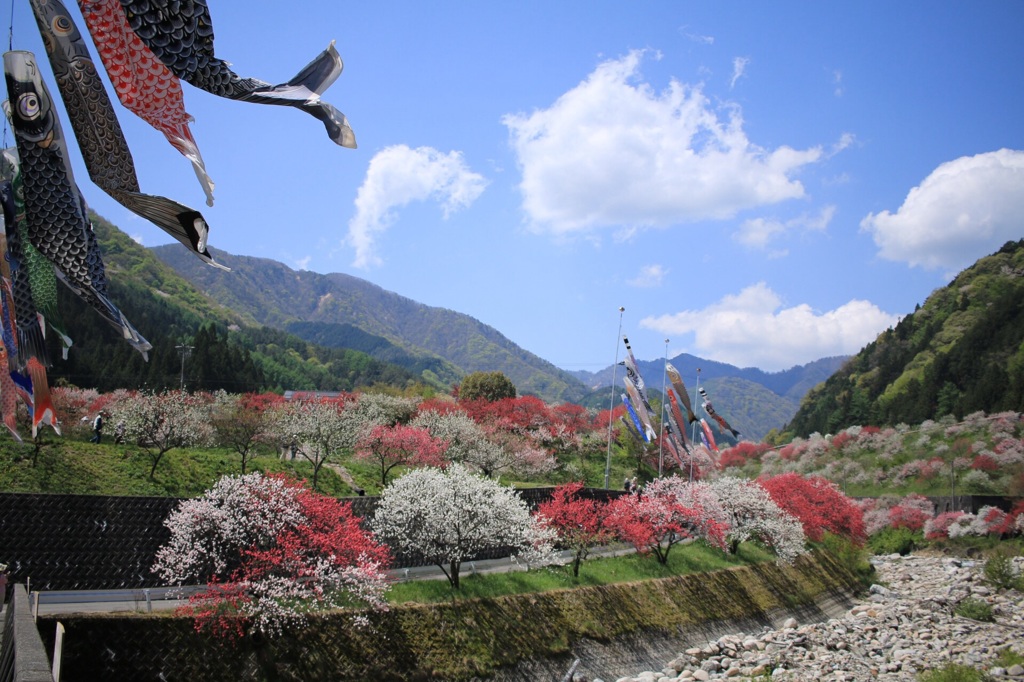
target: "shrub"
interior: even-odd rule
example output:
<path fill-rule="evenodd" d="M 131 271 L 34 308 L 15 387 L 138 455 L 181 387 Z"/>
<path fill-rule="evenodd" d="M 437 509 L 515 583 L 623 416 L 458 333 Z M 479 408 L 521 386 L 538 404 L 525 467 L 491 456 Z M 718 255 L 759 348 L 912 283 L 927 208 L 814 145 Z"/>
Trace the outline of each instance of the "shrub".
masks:
<path fill-rule="evenodd" d="M 971 667 L 958 664 L 949 663 L 941 668 L 922 673 L 919 677 L 919 682 L 986 682 L 989 678 L 983 673 Z"/>
<path fill-rule="evenodd" d="M 864 546 L 845 537 L 829 533 L 825 533 L 820 543 L 822 547 L 855 573 L 865 587 L 874 582 L 875 569 L 868 559 L 868 553 Z"/>
<path fill-rule="evenodd" d="M 868 546 L 872 553 L 880 555 L 889 554 L 895 554 L 906 555 L 910 553 L 917 547 L 918 541 L 923 538 L 922 534 L 905 527 L 888 527 L 868 539 Z"/>
<path fill-rule="evenodd" d="M 1024 579 L 1014 564 L 1013 558 L 1007 551 L 997 550 L 995 554 L 988 559 L 984 565 L 983 572 L 986 582 L 1000 589 L 1013 589 L 1024 590 Z"/>
<path fill-rule="evenodd" d="M 994 622 L 994 617 L 991 605 L 984 600 L 972 597 L 969 597 L 962 600 L 955 608 L 954 613 L 959 616 L 978 621 L 987 622 Z"/>

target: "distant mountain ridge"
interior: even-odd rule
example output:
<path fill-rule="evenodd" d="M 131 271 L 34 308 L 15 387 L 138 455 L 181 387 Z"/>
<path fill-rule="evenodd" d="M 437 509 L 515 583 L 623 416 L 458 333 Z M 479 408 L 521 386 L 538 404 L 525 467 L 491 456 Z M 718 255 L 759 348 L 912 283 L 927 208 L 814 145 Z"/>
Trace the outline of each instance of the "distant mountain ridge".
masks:
<path fill-rule="evenodd" d="M 154 255 L 214 300 L 235 312 L 251 323 L 287 330 L 315 343 L 342 343 L 353 338 L 374 357 L 414 368 L 430 377 L 450 381 L 473 371 L 501 371 L 511 379 L 521 394 L 533 394 L 552 402 L 580 400 L 588 389 L 571 374 L 521 348 L 493 328 L 469 316 L 451 310 L 424 305 L 356 277 L 340 273 L 324 274 L 294 270 L 272 259 L 239 256 L 212 249 L 215 258 L 233 270 L 226 272 L 209 267 L 175 244 L 151 248 Z M 380 337 L 380 342 L 365 335 Z"/>
<path fill-rule="evenodd" d="M 610 402 L 611 366 L 599 372 L 568 372 L 520 348 L 496 330 L 467 315 L 418 303 L 357 277 L 340 273 L 323 274 L 296 270 L 271 259 L 239 256 L 211 249 L 216 259 L 233 269 L 229 273 L 209 267 L 175 244 L 151 249 L 154 255 L 201 291 L 252 324 L 285 330 L 307 341 L 330 348 L 345 348 L 364 352 L 376 359 L 396 364 L 434 384 L 452 385 L 472 371 L 501 371 L 512 380 L 520 394 L 534 394 L 549 402 L 571 401 L 604 410 Z M 757 440 L 788 422 L 796 412 L 805 393 L 836 370 L 845 358 L 827 358 L 775 373 L 702 359 L 688 353 L 669 359 L 682 374 L 691 392 L 696 390 L 697 367 L 701 370 L 701 381 L 719 412 L 748 439 Z M 652 393 L 661 394 L 662 361 L 637 361 Z M 621 368 L 616 383 L 621 387 Z"/>

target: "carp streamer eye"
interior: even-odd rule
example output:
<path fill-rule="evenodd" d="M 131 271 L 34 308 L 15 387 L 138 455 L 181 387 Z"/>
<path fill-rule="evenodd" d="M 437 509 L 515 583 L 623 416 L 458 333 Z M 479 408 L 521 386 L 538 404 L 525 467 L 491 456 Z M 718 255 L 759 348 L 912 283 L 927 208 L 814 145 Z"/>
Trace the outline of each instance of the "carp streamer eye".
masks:
<path fill-rule="evenodd" d="M 36 93 L 25 93 L 18 98 L 18 114 L 25 119 L 30 120 L 37 118 L 40 114 L 40 104 L 39 99 Z"/>
<path fill-rule="evenodd" d="M 75 28 L 69 17 L 65 15 L 55 17 L 52 21 L 52 29 L 56 34 L 65 36 L 73 33 Z"/>

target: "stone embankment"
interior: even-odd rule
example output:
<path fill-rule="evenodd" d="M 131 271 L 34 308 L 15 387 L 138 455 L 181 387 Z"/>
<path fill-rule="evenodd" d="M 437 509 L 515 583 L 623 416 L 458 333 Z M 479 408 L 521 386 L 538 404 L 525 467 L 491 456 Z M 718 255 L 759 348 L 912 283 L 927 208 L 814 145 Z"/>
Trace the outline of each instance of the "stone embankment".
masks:
<path fill-rule="evenodd" d="M 816 624 L 800 624 L 790 617 L 781 629 L 725 636 L 703 647 L 687 649 L 659 671 L 645 671 L 633 677 L 622 677 L 616 682 L 661 682 L 755 678 L 792 681 L 821 680 L 855 682 L 871 680 L 914 681 L 923 671 L 954 663 L 985 670 L 996 679 L 1024 681 L 1024 667 L 1015 664 L 1003 669 L 996 663 L 1000 651 L 1008 647 L 1024 656 L 1024 594 L 1016 591 L 1000 591 L 984 583 L 981 562 L 952 558 L 895 555 L 873 558 L 879 584 L 873 585 L 868 595 L 842 617 Z M 986 601 L 991 607 L 996 622 L 981 622 L 955 615 L 954 608 L 967 597 Z"/>

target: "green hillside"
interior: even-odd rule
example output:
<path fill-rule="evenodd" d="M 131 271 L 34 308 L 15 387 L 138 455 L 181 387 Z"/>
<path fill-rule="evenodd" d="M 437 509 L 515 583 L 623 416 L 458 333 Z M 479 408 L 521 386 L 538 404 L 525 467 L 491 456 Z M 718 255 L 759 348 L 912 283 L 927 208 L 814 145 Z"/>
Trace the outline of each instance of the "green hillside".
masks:
<path fill-rule="evenodd" d="M 106 392 L 119 388 L 176 388 L 183 383 L 191 389 L 235 392 L 296 389 L 349 390 L 382 383 L 404 391 L 424 383 L 406 369 L 356 350 L 324 347 L 279 330 L 264 329 L 200 291 L 109 222 L 93 214 L 94 228 L 103 252 L 111 298 L 143 336 L 153 345 L 148 362 L 120 338 L 118 332 L 64 287 L 58 289 L 60 311 L 74 343 L 64 360 L 54 334 L 48 339 L 52 364 L 49 370 L 50 384 L 65 383 Z M 194 258 L 183 247 L 173 245 L 187 257 Z M 182 345 L 188 354 L 182 358 Z"/>
<path fill-rule="evenodd" d="M 999 251 L 960 273 L 950 284 L 932 293 L 913 313 L 903 318 L 896 327 L 885 331 L 821 385 L 810 391 L 786 430 L 802 437 L 814 432 L 835 433 L 851 425 L 879 425 L 914 424 L 951 414 L 958 418 L 974 412 L 1024 411 L 1024 240 L 1006 243 Z"/>

